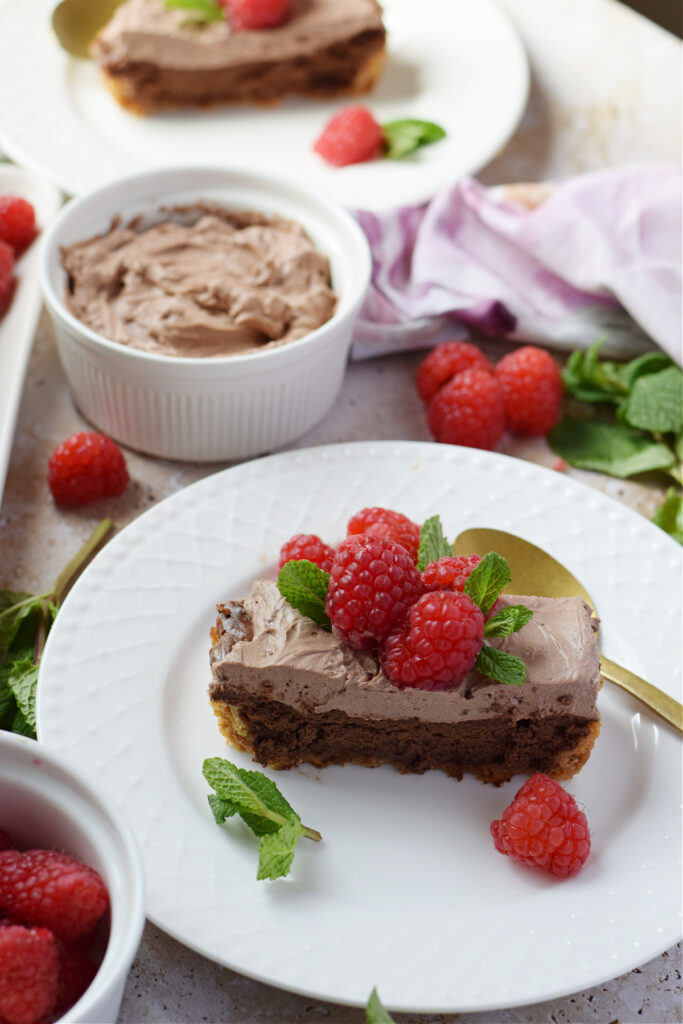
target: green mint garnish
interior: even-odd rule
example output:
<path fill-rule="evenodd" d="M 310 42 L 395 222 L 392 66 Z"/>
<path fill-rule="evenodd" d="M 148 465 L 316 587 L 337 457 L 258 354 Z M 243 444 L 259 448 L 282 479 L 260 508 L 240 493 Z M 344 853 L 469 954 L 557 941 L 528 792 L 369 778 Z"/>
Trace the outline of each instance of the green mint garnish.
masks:
<path fill-rule="evenodd" d="M 481 610 L 485 616 L 490 612 L 501 591 L 511 581 L 511 573 L 507 560 L 494 552 L 488 552 L 472 572 L 466 581 L 464 591 Z"/>
<path fill-rule="evenodd" d="M 438 561 L 441 557 L 453 556 L 453 547 L 444 536 L 440 517 L 436 515 L 426 520 L 420 529 L 420 540 L 418 552 L 417 568 L 421 572 L 432 562 Z"/>
<path fill-rule="evenodd" d="M 620 409 L 620 414 L 630 426 L 655 433 L 679 433 L 683 427 L 683 373 L 674 365 L 658 372 L 640 376 L 635 381 L 627 399 Z"/>
<path fill-rule="evenodd" d="M 299 817 L 282 795 L 274 782 L 261 772 L 239 768 L 223 758 L 207 758 L 203 765 L 203 776 L 215 792 L 208 799 L 215 821 L 220 824 L 237 813 L 259 839 L 259 859 L 257 879 L 275 879 L 289 874 L 299 836 L 304 836 L 315 841 L 321 841 L 320 833 L 303 825 Z"/>
<path fill-rule="evenodd" d="M 284 599 L 294 608 L 324 628 L 331 629 L 331 624 L 325 609 L 328 586 L 329 574 L 307 559 L 288 561 L 279 572 L 277 586 Z"/>
<path fill-rule="evenodd" d="M 394 1021 L 382 1004 L 379 998 L 376 987 L 373 989 L 366 1006 L 366 1024 L 394 1024 Z"/>
<path fill-rule="evenodd" d="M 510 685 L 520 685 L 524 682 L 526 675 L 526 668 L 521 658 L 488 645 L 484 644 L 480 651 L 475 664 L 476 670 L 481 674 L 499 683 Z"/>
<path fill-rule="evenodd" d="M 524 605 L 514 605 L 504 608 L 485 623 L 484 637 L 506 637 L 520 630 L 533 617 L 533 612 Z"/>
<path fill-rule="evenodd" d="M 446 136 L 445 130 L 434 122 L 411 118 L 392 121 L 382 126 L 385 144 L 385 156 L 389 159 L 399 159 L 423 146 L 438 141 Z"/>
<path fill-rule="evenodd" d="M 222 5 L 216 0 L 164 0 L 165 7 L 169 9 L 182 9 L 191 12 L 191 22 L 199 24 L 221 21 L 225 19 L 225 11 Z"/>
<path fill-rule="evenodd" d="M 103 520 L 77 554 L 59 575 L 50 592 L 36 596 L 8 590 L 0 590 L 0 729 L 36 738 L 36 690 L 39 664 L 46 638 L 58 609 L 71 584 L 110 532 L 112 525 L 109 520 Z"/>
<path fill-rule="evenodd" d="M 668 490 L 664 501 L 657 510 L 652 518 L 652 522 L 661 528 L 679 543 L 683 545 L 683 499 L 673 486 Z"/>
<path fill-rule="evenodd" d="M 571 418 L 567 416 L 561 420 L 547 437 L 551 447 L 570 464 L 578 468 L 599 471 L 622 479 L 645 472 L 671 469 L 677 461 L 674 452 L 667 444 L 649 437 L 648 434 L 621 423 L 608 423 L 595 420 Z"/>

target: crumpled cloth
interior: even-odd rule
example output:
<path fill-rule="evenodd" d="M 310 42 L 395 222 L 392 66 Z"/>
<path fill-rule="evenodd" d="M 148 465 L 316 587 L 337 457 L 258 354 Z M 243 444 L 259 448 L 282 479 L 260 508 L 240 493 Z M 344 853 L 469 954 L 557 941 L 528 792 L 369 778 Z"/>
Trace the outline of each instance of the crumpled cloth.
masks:
<path fill-rule="evenodd" d="M 426 206 L 406 207 L 380 213 L 355 212 L 371 246 L 373 264 L 372 283 L 354 339 L 354 358 L 433 344 L 441 336 L 466 336 L 468 324 L 496 337 L 566 349 L 585 348 L 602 336 L 608 338 L 603 353 L 628 357 L 657 345 L 681 363 L 681 175 L 673 165 L 653 164 L 607 169 L 555 183 L 487 188 L 469 177 L 438 193 Z"/>

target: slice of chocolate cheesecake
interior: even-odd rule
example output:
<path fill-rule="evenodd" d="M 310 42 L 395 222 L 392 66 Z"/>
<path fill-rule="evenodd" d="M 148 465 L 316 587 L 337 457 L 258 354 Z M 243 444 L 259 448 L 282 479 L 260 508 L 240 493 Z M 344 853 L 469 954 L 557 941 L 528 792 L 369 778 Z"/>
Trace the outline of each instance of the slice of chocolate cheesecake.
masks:
<path fill-rule="evenodd" d="M 372 766 L 388 763 L 407 773 L 439 769 L 458 779 L 466 772 L 498 785 L 519 773 L 545 772 L 558 779 L 568 779 L 585 764 L 601 726 L 595 699 L 601 684 L 595 620 L 581 598 L 553 599 L 502 595 L 499 606 L 523 602 L 535 613 L 529 623 L 506 639 L 486 641 L 522 658 L 528 671 L 522 686 L 502 685 L 473 672 L 456 689 L 443 691 L 396 688 L 382 673 L 373 654 L 352 650 L 335 636 L 291 608 L 281 596 L 274 581 L 258 580 L 248 598 L 219 605 L 210 658 L 213 676 L 208 695 L 225 739 L 252 754 L 257 763 L 287 769 L 304 762 L 318 767 L 348 763 Z"/>
<path fill-rule="evenodd" d="M 228 19 L 202 24 L 193 23 L 185 10 L 165 7 L 164 0 L 125 0 L 92 43 L 91 51 L 102 72 L 107 85 L 120 104 L 140 114 L 187 106 L 202 107 L 226 103 L 274 103 L 289 95 L 323 98 L 366 92 L 373 87 L 381 73 L 385 59 L 385 32 L 380 8 L 376 0 L 292 0 L 290 17 L 281 25 L 268 29 L 232 31 Z"/>

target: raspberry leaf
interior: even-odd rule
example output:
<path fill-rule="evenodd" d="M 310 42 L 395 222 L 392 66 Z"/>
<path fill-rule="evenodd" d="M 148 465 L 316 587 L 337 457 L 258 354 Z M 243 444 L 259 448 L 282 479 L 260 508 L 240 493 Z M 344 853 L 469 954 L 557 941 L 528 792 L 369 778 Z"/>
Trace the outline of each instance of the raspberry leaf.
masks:
<path fill-rule="evenodd" d="M 165 7 L 169 9 L 180 9 L 187 10 L 191 16 L 188 20 L 198 24 L 214 22 L 224 20 L 225 16 L 224 8 L 215 0 L 165 0 Z"/>
<path fill-rule="evenodd" d="M 627 425 L 564 417 L 548 435 L 548 440 L 554 451 L 575 467 L 603 472 L 623 479 L 641 473 L 659 469 L 669 469 L 676 462 L 674 452 L 666 444 L 649 438 L 646 434 Z"/>
<path fill-rule="evenodd" d="M 258 849 L 259 859 L 257 879 L 274 879 L 288 875 L 292 863 L 298 839 L 302 832 L 300 824 L 298 820 L 290 821 L 272 833 L 263 835 L 260 840 Z"/>
<path fill-rule="evenodd" d="M 485 623 L 484 632 L 484 637 L 506 637 L 515 632 L 521 630 L 532 617 L 534 613 L 524 605 L 513 605 L 505 608 L 492 617 Z"/>
<path fill-rule="evenodd" d="M 423 146 L 437 141 L 445 137 L 446 133 L 444 129 L 433 122 L 411 118 L 394 121 L 384 124 L 382 128 L 386 148 L 385 156 L 390 159 L 398 159 L 403 157 Z"/>
<path fill-rule="evenodd" d="M 328 588 L 329 574 L 307 559 L 287 561 L 279 573 L 277 583 L 278 590 L 283 597 L 292 607 L 324 628 L 331 629 L 331 624 L 325 608 Z"/>
<path fill-rule="evenodd" d="M 476 670 L 481 674 L 488 677 L 497 682 L 510 685 L 521 685 L 526 677 L 526 666 L 520 657 L 484 644 L 480 651 L 475 664 Z"/>
<path fill-rule="evenodd" d="M 366 1008 L 366 1024 L 394 1024 L 394 1021 L 382 1004 L 379 998 L 376 987 L 374 987 L 370 996 Z"/>
<path fill-rule="evenodd" d="M 501 591 L 511 581 L 511 573 L 507 559 L 494 552 L 488 552 L 481 561 L 472 571 L 465 584 L 464 591 L 486 616 L 496 601 Z"/>
<path fill-rule="evenodd" d="M 451 557 L 454 552 L 453 545 L 448 542 L 443 533 L 440 517 L 436 515 L 426 520 L 420 530 L 420 540 L 418 552 L 417 569 L 422 573 L 428 564 L 438 561 L 441 557 Z"/>

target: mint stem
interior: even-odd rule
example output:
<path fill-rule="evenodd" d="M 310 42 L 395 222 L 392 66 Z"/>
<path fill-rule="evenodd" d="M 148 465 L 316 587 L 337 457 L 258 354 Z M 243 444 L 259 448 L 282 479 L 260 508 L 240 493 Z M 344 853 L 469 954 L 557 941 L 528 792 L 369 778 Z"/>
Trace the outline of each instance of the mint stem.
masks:
<path fill-rule="evenodd" d="M 322 840 L 322 836 L 320 832 L 314 829 L 312 829 L 302 824 L 301 823 L 302 834 L 307 838 L 312 840 L 316 842 L 320 842 Z"/>
<path fill-rule="evenodd" d="M 111 520 L 103 518 L 91 535 L 58 576 L 52 588 L 51 596 L 55 604 L 59 605 L 72 585 L 87 563 L 107 537 L 113 527 Z"/>

